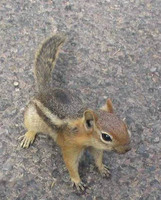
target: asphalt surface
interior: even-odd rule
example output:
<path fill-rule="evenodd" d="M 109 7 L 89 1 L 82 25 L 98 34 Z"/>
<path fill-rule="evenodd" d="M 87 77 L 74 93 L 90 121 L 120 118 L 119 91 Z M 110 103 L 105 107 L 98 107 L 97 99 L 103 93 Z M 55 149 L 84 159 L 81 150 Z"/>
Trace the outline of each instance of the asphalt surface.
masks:
<path fill-rule="evenodd" d="M 161 0 L 88 0 L 84 1 L 34 0 L 0 0 L 0 7 L 0 119 L 0 200 L 7 200 L 79 200 L 83 199 L 92 200 L 161 200 L 161 121 L 160 117 L 161 113 Z M 104 152 L 104 163 L 110 167 L 112 175 L 108 180 L 101 177 L 94 166 L 93 160 L 87 152 L 80 163 L 80 170 L 81 178 L 88 186 L 85 192 L 80 194 L 70 187 L 70 179 L 64 164 L 59 147 L 48 137 L 41 134 L 36 139 L 34 144 L 28 149 L 20 149 L 18 137 L 24 134 L 23 117 L 24 108 L 29 100 L 34 94 L 35 90 L 33 73 L 34 55 L 41 42 L 47 37 L 57 32 L 63 32 L 68 35 L 68 39 L 60 54 L 53 77 L 53 86 L 70 88 L 77 91 L 88 103 L 94 104 L 97 108 L 104 104 L 106 98 L 110 97 L 114 104 L 116 112 L 123 118 L 125 117 L 132 134 L 132 150 L 124 155 Z"/>

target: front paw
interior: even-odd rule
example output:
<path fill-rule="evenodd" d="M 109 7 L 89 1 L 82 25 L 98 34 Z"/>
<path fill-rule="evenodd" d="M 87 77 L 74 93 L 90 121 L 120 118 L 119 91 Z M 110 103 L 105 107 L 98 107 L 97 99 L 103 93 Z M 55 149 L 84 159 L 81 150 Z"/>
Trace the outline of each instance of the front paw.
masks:
<path fill-rule="evenodd" d="M 77 183 L 73 181 L 72 180 L 72 185 L 73 189 L 75 186 L 78 192 L 79 191 L 80 193 L 80 191 L 84 191 L 86 187 L 86 185 L 82 182 L 81 181 Z"/>
<path fill-rule="evenodd" d="M 100 172 L 103 177 L 109 177 L 111 175 L 110 171 L 106 165 L 102 165 L 99 169 Z"/>

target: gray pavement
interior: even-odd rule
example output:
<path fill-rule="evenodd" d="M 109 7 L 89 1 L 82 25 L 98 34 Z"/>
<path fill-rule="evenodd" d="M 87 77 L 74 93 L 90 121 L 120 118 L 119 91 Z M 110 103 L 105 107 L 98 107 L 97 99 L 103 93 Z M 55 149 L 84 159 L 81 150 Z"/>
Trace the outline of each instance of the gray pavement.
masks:
<path fill-rule="evenodd" d="M 80 0 L 76 1 L 46 0 L 0 0 L 0 7 L 0 119 L 0 200 L 78 200 L 82 199 L 93 200 L 161 200 L 161 76 L 161 0 Z M 104 163 L 110 167 L 112 175 L 109 179 L 102 178 L 94 167 L 93 160 L 87 152 L 80 163 L 80 172 L 82 180 L 88 184 L 86 192 L 80 194 L 71 188 L 69 176 L 62 159 L 59 147 L 48 137 L 41 134 L 37 137 L 35 143 L 28 149 L 21 149 L 17 138 L 25 133 L 23 122 L 23 114 L 25 106 L 35 91 L 33 73 L 34 55 L 42 40 L 56 32 L 64 32 L 68 35 L 68 39 L 60 54 L 53 77 L 53 86 L 70 88 L 78 92 L 88 103 L 97 107 L 102 106 L 108 96 L 112 99 L 116 111 L 121 117 L 125 117 L 132 134 L 132 150 L 124 155 L 105 152 L 104 157 Z"/>

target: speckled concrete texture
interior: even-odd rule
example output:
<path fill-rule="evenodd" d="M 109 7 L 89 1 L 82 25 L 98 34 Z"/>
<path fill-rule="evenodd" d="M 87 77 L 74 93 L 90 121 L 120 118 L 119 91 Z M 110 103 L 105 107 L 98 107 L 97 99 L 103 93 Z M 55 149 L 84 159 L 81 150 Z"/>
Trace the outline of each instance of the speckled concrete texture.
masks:
<path fill-rule="evenodd" d="M 0 119 L 0 200 L 79 200 L 83 199 L 90 200 L 161 200 L 161 194 L 161 77 L 161 0 L 155 0 L 69 0 L 0 0 L 0 7 Z M 87 183 L 88 189 L 81 195 L 71 188 L 69 176 L 62 159 L 59 147 L 49 138 L 41 134 L 36 139 L 35 143 L 28 149 L 20 149 L 18 138 L 26 132 L 23 126 L 23 112 L 26 104 L 33 95 L 35 90 L 33 74 L 34 55 L 42 40 L 56 32 L 64 32 L 68 35 L 68 39 L 60 54 L 53 77 L 53 86 L 60 87 L 67 87 L 77 91 L 88 103 L 95 104 L 97 108 L 102 105 L 108 96 L 112 99 L 117 113 L 126 120 L 132 133 L 132 150 L 124 155 L 105 152 L 104 157 L 104 163 L 110 167 L 112 175 L 109 179 L 102 178 L 94 167 L 92 159 L 87 151 L 80 164 L 80 173 L 83 181 Z"/>

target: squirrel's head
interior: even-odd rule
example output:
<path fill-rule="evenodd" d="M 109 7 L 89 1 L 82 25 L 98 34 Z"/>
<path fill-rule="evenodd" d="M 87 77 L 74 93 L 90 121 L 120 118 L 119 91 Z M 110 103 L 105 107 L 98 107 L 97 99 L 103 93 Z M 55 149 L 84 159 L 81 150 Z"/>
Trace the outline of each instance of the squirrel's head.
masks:
<path fill-rule="evenodd" d="M 113 150 L 119 153 L 124 153 L 130 150 L 131 149 L 130 144 L 130 138 L 131 136 L 126 124 L 123 120 L 119 119 L 115 113 L 114 112 L 111 100 L 109 99 L 108 98 L 106 105 L 101 108 L 97 113 L 91 110 L 86 110 L 83 117 L 86 131 L 90 133 L 89 135 L 91 136 L 90 140 L 90 144 L 96 148 L 104 150 L 108 150 L 111 151 Z"/>

